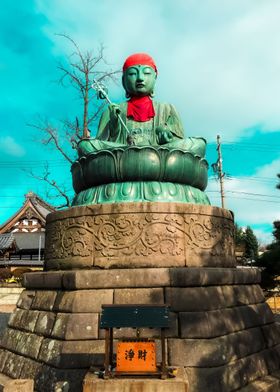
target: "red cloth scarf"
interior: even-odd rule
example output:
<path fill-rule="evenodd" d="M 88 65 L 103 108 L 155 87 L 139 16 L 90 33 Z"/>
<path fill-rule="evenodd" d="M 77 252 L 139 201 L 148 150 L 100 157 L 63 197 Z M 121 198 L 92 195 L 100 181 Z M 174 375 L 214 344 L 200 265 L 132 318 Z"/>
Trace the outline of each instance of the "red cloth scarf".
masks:
<path fill-rule="evenodd" d="M 148 121 L 154 117 L 155 116 L 155 112 L 152 100 L 149 96 L 145 96 L 141 97 L 134 96 L 128 101 L 127 110 L 127 117 L 132 117 L 134 121 L 140 122 L 144 122 Z"/>

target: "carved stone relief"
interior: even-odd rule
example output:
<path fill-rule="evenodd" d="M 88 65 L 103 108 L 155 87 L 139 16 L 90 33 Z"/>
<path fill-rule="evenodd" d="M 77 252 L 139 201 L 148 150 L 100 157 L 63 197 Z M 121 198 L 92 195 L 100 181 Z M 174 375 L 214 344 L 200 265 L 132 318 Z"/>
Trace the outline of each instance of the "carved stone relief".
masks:
<path fill-rule="evenodd" d="M 186 240 L 188 248 L 194 250 L 195 253 L 199 253 L 203 250 L 208 250 L 212 256 L 221 256 L 225 254 L 225 252 L 233 256 L 234 250 L 234 229 L 233 222 L 213 216 L 203 216 L 199 215 L 195 216 L 191 216 L 185 215 L 184 217 L 186 224 Z"/>
<path fill-rule="evenodd" d="M 63 265 L 75 261 L 75 266 L 92 266 L 97 259 L 97 266 L 108 267 L 112 266 L 112 260 L 119 265 L 129 265 L 130 260 L 133 266 L 137 266 L 137 260 L 139 260 L 139 266 L 144 264 L 154 266 L 160 260 L 165 260 L 164 265 L 175 265 L 175 260 L 183 260 L 183 265 L 213 265 L 220 262 L 221 257 L 225 260 L 231 258 L 231 265 L 234 255 L 233 233 L 234 229 L 233 220 L 224 217 L 208 214 L 180 212 L 176 213 L 165 210 L 153 212 L 149 211 L 137 211 L 132 208 L 130 212 L 117 210 L 117 214 L 112 207 L 112 213 L 93 213 L 86 216 L 67 216 L 62 219 L 52 220 L 47 224 L 46 247 L 46 261 L 63 260 Z"/>
<path fill-rule="evenodd" d="M 90 228 L 92 220 L 92 217 L 88 217 L 84 218 L 68 218 L 61 221 L 56 221 L 52 222 L 47 226 L 46 243 L 45 247 L 46 259 L 60 259 L 71 258 L 76 256 L 81 258 L 91 256 L 93 251 L 92 234 L 92 229 Z"/>
<path fill-rule="evenodd" d="M 96 254 L 108 257 L 121 256 L 149 256 L 157 253 L 168 256 L 177 256 L 183 254 L 183 249 L 180 245 L 180 241 L 183 237 L 183 217 L 178 216 L 177 221 L 181 220 L 180 224 L 175 224 L 171 222 L 169 215 L 161 214 L 126 214 L 128 215 L 109 216 L 100 216 L 94 218 L 94 243 Z"/>

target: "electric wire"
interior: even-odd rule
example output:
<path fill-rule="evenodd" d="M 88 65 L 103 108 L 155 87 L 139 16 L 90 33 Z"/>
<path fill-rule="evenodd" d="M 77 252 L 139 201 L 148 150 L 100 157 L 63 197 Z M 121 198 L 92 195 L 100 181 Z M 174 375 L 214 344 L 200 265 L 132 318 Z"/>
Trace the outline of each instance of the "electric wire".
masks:
<path fill-rule="evenodd" d="M 247 198 L 243 197 L 229 196 L 231 197 L 227 197 L 227 199 L 237 199 L 245 201 L 243 200 L 245 200 L 257 202 L 267 203 L 280 204 L 280 200 L 279 202 L 277 201 L 267 200 L 261 199 Z M 220 200 L 220 196 L 215 196 L 212 198 L 219 198 Z"/>
<path fill-rule="evenodd" d="M 280 200 L 280 196 L 271 195 L 255 193 L 250 192 L 238 191 L 226 190 L 226 193 L 232 193 L 241 194 L 257 196 L 265 197 L 276 198 Z M 213 190 L 210 190 L 206 192 L 209 193 L 219 193 L 218 189 L 217 191 Z"/>

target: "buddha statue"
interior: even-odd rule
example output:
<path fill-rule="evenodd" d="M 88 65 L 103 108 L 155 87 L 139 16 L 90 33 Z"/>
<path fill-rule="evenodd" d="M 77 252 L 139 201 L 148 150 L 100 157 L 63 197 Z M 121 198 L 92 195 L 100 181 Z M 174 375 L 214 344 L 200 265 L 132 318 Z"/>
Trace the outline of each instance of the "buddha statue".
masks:
<path fill-rule="evenodd" d="M 208 197 L 204 192 L 207 184 L 207 176 L 208 164 L 205 158 L 206 140 L 200 137 L 184 137 L 184 130 L 178 114 L 174 106 L 170 104 L 153 101 L 154 90 L 158 72 L 154 61 L 148 54 L 138 53 L 128 57 L 123 66 L 122 82 L 128 100 L 119 104 L 110 104 L 101 116 L 96 137 L 82 139 L 78 145 L 78 158 L 71 167 L 74 189 L 76 193 L 72 205 L 86 205 L 106 203 L 159 201 L 157 202 L 177 202 L 203 204 L 210 204 Z"/>
<path fill-rule="evenodd" d="M 154 60 L 148 55 L 143 53 L 139 53 L 129 56 L 126 60 L 123 66 L 123 70 L 122 83 L 125 90 L 128 101 L 118 104 L 111 104 L 103 113 L 100 120 L 97 134 L 95 139 L 85 139 L 80 142 L 78 148 L 78 153 L 80 157 L 88 154 L 94 151 L 105 149 L 111 149 L 128 145 L 145 146 L 164 146 L 168 148 L 178 148 L 192 153 L 201 157 L 205 157 L 205 149 L 206 143 L 203 138 L 193 138 L 195 137 L 184 138 L 184 132 L 182 124 L 178 114 L 174 106 L 170 104 L 153 101 L 154 91 L 158 72 Z"/>

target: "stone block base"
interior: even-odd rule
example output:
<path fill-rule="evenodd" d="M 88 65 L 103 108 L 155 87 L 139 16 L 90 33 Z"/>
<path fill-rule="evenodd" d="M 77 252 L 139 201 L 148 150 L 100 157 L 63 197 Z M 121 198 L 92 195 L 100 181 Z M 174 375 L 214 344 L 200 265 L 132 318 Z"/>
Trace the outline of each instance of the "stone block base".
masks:
<path fill-rule="evenodd" d="M 167 304 L 170 308 L 170 327 L 165 331 L 169 366 L 183 369 L 184 379 L 150 380 L 150 389 L 145 389 L 147 382 L 136 380 L 102 380 L 90 378 L 90 383 L 84 383 L 85 391 L 141 391 L 184 391 L 188 380 L 188 392 L 228 392 L 239 391 L 252 392 L 255 385 L 267 385 L 266 392 L 277 385 L 277 380 L 272 382 L 270 377 L 280 369 L 280 330 L 258 284 L 260 280 L 259 270 L 252 268 L 209 268 L 182 267 L 178 268 L 152 268 L 62 271 L 38 272 L 26 274 L 25 279 L 26 290 L 22 292 L 2 339 L 0 351 L 0 370 L 6 377 L 35 380 L 35 390 L 41 392 L 55 392 L 58 383 L 69 383 L 69 392 L 82 392 L 84 376 L 91 367 L 102 368 L 104 363 L 104 331 L 99 328 L 100 313 L 102 304 Z M 114 329 L 114 339 L 136 338 L 136 329 Z M 159 349 L 159 330 L 142 329 L 140 337 L 154 338 Z M 157 355 L 158 364 L 162 359 Z"/>

